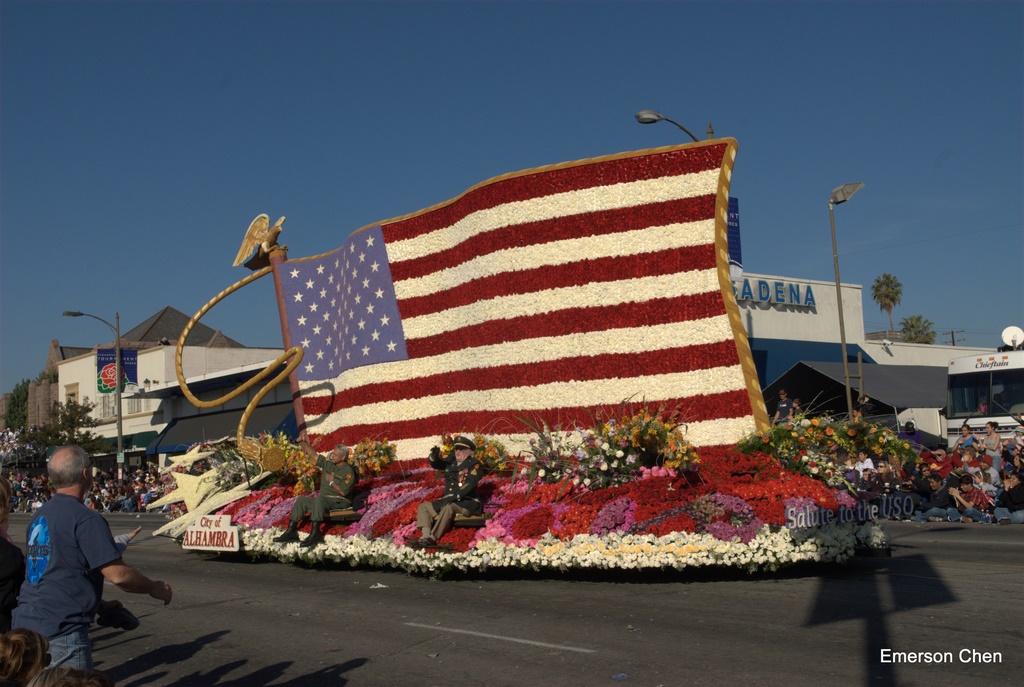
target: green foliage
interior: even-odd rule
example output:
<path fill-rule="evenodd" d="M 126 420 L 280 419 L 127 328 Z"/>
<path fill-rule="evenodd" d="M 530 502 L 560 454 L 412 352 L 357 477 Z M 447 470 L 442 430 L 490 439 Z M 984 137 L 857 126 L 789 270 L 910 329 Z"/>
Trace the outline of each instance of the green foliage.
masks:
<path fill-rule="evenodd" d="M 900 305 L 902 293 L 902 285 L 895 276 L 888 273 L 884 273 L 875 279 L 871 289 L 872 298 L 882 311 L 887 313 L 889 318 L 889 331 L 893 330 L 892 311 L 896 305 Z"/>
<path fill-rule="evenodd" d="M 27 424 L 27 410 L 29 379 L 24 379 L 16 384 L 10 396 L 9 401 L 4 414 L 4 421 L 5 427 L 12 429 L 25 429 Z"/>
<path fill-rule="evenodd" d="M 23 435 L 23 442 L 32 443 L 42 450 L 49 446 L 59 446 L 71 444 L 78 445 L 91 454 L 110 452 L 109 446 L 104 439 L 90 430 L 100 422 L 90 414 L 95 404 L 87 400 L 83 404 L 70 399 L 67 403 L 55 403 L 53 418 L 51 422 Z"/>
<path fill-rule="evenodd" d="M 54 383 L 58 382 L 59 377 L 57 369 L 54 367 L 46 369 L 39 373 L 34 381 L 38 384 L 48 380 L 50 383 Z"/>
<path fill-rule="evenodd" d="M 903 341 L 907 343 L 911 343 L 934 344 L 936 335 L 932 328 L 935 324 L 919 315 L 912 315 L 901 320 L 901 330 Z"/>

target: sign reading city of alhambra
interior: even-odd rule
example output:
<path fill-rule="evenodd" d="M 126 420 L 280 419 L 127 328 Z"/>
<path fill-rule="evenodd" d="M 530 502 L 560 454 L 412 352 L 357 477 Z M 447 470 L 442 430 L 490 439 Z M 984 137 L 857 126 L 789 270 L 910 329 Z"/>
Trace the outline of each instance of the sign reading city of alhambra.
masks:
<path fill-rule="evenodd" d="M 811 308 L 815 307 L 816 303 L 811 285 L 787 282 L 779 280 L 752 279 L 744 278 L 742 283 L 733 281 L 733 289 L 737 302 L 749 301 L 757 303 L 762 302 Z"/>
<path fill-rule="evenodd" d="M 231 515 L 205 515 L 197 518 L 194 525 L 187 529 L 182 540 L 182 548 L 186 549 L 224 551 L 239 551 L 238 527 L 231 525 Z"/>

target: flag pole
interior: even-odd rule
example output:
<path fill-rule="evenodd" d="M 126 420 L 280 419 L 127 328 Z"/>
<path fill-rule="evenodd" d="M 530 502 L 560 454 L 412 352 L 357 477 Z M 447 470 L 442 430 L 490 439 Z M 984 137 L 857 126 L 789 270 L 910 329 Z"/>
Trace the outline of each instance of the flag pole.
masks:
<path fill-rule="evenodd" d="M 285 350 L 291 349 L 293 346 L 289 329 L 281 273 L 281 265 L 287 261 L 287 247 L 278 245 L 271 250 L 270 260 L 282 334 L 283 346 Z M 289 384 L 298 433 L 301 435 L 306 428 L 297 373 L 294 369 L 289 375 Z"/>

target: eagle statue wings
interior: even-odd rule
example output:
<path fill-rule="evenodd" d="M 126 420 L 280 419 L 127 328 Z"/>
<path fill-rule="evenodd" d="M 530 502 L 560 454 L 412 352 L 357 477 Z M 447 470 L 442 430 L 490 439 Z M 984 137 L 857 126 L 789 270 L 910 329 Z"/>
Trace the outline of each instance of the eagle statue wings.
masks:
<path fill-rule="evenodd" d="M 262 266 L 255 263 L 264 263 L 269 264 L 269 255 L 272 249 L 278 245 L 277 239 L 282 230 L 285 217 L 280 217 L 271 228 L 269 221 L 269 216 L 265 214 L 259 214 L 252 222 L 247 231 L 233 265 L 237 267 L 242 264 L 252 252 L 254 248 L 258 249 L 256 254 L 247 266 L 254 270 Z"/>

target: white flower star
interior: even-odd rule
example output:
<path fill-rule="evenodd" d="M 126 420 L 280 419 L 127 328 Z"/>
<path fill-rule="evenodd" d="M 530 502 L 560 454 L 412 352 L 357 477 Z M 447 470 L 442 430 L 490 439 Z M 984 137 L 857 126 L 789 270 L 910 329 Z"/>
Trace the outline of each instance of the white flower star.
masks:
<path fill-rule="evenodd" d="M 296 278 L 299 276 L 299 272 L 297 269 L 293 269 L 290 273 L 291 278 Z"/>
<path fill-rule="evenodd" d="M 390 318 L 386 315 L 385 315 L 381 317 L 381 325 L 384 326 L 388 325 L 390 321 Z"/>
<path fill-rule="evenodd" d="M 301 302 L 302 300 L 302 293 L 298 292 L 294 294 L 294 302 Z"/>
<path fill-rule="evenodd" d="M 306 324 L 306 319 L 304 316 L 300 316 L 297 320 L 298 325 L 303 326 Z"/>
<path fill-rule="evenodd" d="M 395 352 L 396 350 L 396 346 L 395 342 L 391 341 L 388 344 L 388 351 L 391 352 Z"/>

